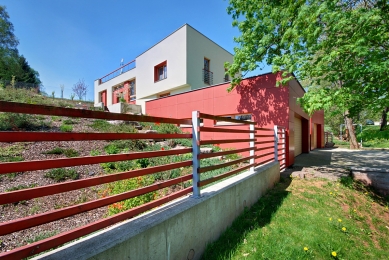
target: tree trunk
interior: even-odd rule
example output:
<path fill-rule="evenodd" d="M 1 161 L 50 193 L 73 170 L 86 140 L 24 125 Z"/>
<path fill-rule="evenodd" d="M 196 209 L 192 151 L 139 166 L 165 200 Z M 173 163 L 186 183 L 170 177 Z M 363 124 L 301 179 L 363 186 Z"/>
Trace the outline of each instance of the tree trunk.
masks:
<path fill-rule="evenodd" d="M 347 110 L 345 114 L 345 123 L 347 130 L 348 128 L 349 135 L 350 149 L 357 149 L 359 148 L 355 133 L 354 129 L 353 124 L 352 118 L 349 118 L 348 115 L 349 114 Z"/>
<path fill-rule="evenodd" d="M 380 131 L 382 131 L 386 128 L 387 122 L 387 114 L 389 111 L 389 107 L 387 107 L 382 111 L 381 124 Z"/>

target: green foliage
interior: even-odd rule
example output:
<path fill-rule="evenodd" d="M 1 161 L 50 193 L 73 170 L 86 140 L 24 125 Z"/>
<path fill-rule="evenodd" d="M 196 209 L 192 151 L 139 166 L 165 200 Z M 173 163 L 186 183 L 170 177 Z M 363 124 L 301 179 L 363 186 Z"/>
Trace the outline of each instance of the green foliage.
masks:
<path fill-rule="evenodd" d="M 19 143 L 20 144 L 16 144 L 0 148 L 0 162 L 13 162 L 22 161 L 25 159 L 22 157 L 22 153 L 24 150 L 24 145 Z"/>
<path fill-rule="evenodd" d="M 79 152 L 73 149 L 65 149 L 64 151 L 64 155 L 69 158 L 74 157 L 75 157 L 79 156 Z"/>
<path fill-rule="evenodd" d="M 57 182 L 63 181 L 67 179 L 70 179 L 75 180 L 79 178 L 79 175 L 76 170 L 72 169 L 58 168 L 54 169 L 52 169 L 47 173 L 45 175 L 46 178 L 50 178 L 56 181 Z"/>
<path fill-rule="evenodd" d="M 67 157 L 69 158 L 71 157 L 75 157 L 79 156 L 79 152 L 71 148 L 67 149 L 65 149 L 60 147 L 56 147 L 51 150 L 43 152 L 43 154 L 54 154 L 59 155 L 63 154 Z"/>
<path fill-rule="evenodd" d="M 159 123 L 155 123 L 141 122 L 142 127 L 145 129 L 155 130 L 159 133 L 166 134 L 178 134 L 182 133 L 182 129 L 177 126 L 173 124 Z"/>
<path fill-rule="evenodd" d="M 388 240 L 387 223 L 381 216 L 388 213 L 387 205 L 383 199 L 373 196 L 371 192 L 353 183 L 351 178 L 344 179 L 340 182 L 328 182 L 321 180 L 294 179 L 278 184 L 249 209 L 244 210 L 241 214 L 225 232 L 220 236 L 218 240 L 208 245 L 201 259 L 386 259 L 389 248 L 388 244 L 379 242 Z M 336 252 L 337 257 L 331 257 L 332 252 Z"/>
<path fill-rule="evenodd" d="M 95 130 L 103 132 L 120 133 L 136 133 L 137 131 L 133 125 L 122 123 L 123 124 L 114 125 L 109 123 L 105 120 L 103 120 L 97 119 L 99 120 L 94 120 L 92 124 L 90 125 L 89 126 Z"/>
<path fill-rule="evenodd" d="M 57 231 L 46 231 L 42 232 L 37 235 L 34 238 L 30 239 L 25 240 L 30 244 L 38 241 L 43 240 L 50 237 L 54 236 L 60 232 Z"/>
<path fill-rule="evenodd" d="M 90 155 L 92 156 L 96 156 L 101 155 L 101 152 L 98 150 L 91 150 Z"/>
<path fill-rule="evenodd" d="M 63 124 L 71 125 L 76 124 L 77 124 L 77 122 L 71 119 L 65 119 L 64 121 L 63 119 Z"/>
<path fill-rule="evenodd" d="M 35 183 L 33 184 L 27 185 L 23 185 L 23 184 L 9 188 L 5 190 L 7 192 L 19 190 L 33 188 L 37 186 L 37 184 Z"/>
<path fill-rule="evenodd" d="M 389 77 L 382 76 L 389 70 L 389 60 L 384 57 L 389 57 L 389 34 L 386 33 L 389 27 L 389 13 L 387 1 L 371 1 L 367 4 L 363 4 L 359 1 L 335 1 L 331 0 L 293 1 L 261 1 L 251 0 L 247 1 L 231 0 L 227 11 L 234 18 L 233 25 L 240 29 L 241 35 L 235 39 L 239 46 L 235 48 L 234 62 L 227 65 L 229 74 L 233 76 L 232 87 L 240 82 L 240 71 L 252 71 L 261 66 L 261 61 L 272 65 L 273 72 L 282 71 L 282 77 L 277 84 L 282 86 L 295 77 L 299 79 L 308 81 L 308 92 L 298 101 L 309 114 L 321 109 L 329 110 L 336 109 L 339 115 L 345 113 L 350 117 L 354 117 L 364 109 L 371 111 L 382 110 L 388 103 L 389 98 L 388 94 Z"/>
<path fill-rule="evenodd" d="M 9 131 L 22 129 L 29 130 L 41 130 L 42 128 L 46 128 L 50 125 L 49 124 L 40 120 L 37 120 L 36 116 L 32 115 L 25 114 L 9 113 L 0 113 L 0 131 Z"/>
<path fill-rule="evenodd" d="M 43 152 L 43 154 L 55 154 L 59 155 L 64 153 L 65 149 L 64 149 L 60 147 L 56 147 L 48 151 Z"/>
<path fill-rule="evenodd" d="M 132 151 L 136 151 L 143 150 L 147 145 L 145 141 L 141 140 L 116 140 L 114 141 L 113 141 L 108 145 L 104 147 L 104 151 L 105 150 L 107 154 L 117 154 L 121 152 Z"/>
<path fill-rule="evenodd" d="M 72 125 L 68 125 L 63 123 L 60 127 L 60 130 L 63 132 L 71 132 L 73 130 L 73 126 Z"/>
<path fill-rule="evenodd" d="M 107 195 L 111 195 L 118 194 L 136 189 L 147 186 L 153 184 L 155 180 L 154 180 L 153 176 L 143 176 L 139 177 L 126 180 L 118 181 L 117 182 L 108 184 L 106 188 L 103 192 L 103 196 Z M 157 196 L 157 192 L 151 192 L 146 194 L 142 195 L 113 204 L 108 207 L 108 214 L 113 215 L 127 210 L 143 204 L 152 201 Z"/>

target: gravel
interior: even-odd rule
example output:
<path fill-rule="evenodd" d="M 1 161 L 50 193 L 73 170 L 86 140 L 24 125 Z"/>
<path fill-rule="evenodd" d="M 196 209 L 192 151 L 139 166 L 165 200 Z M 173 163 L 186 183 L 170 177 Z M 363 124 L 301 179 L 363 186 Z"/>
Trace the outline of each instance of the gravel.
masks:
<path fill-rule="evenodd" d="M 73 205 L 100 198 L 99 193 L 103 186 L 95 186 L 87 188 L 29 200 L 17 203 L 11 204 L 0 205 L 0 221 L 5 222 L 50 211 L 68 206 Z M 0 237 L 0 252 L 7 251 L 35 241 L 35 240 L 48 234 L 52 235 L 70 230 L 96 221 L 107 216 L 107 207 L 103 207 L 70 217 L 6 235 Z M 105 141 L 63 141 L 59 142 L 40 142 L 22 143 L 23 149 L 21 155 L 25 161 L 66 158 L 64 155 L 42 154 L 56 147 L 60 147 L 66 149 L 73 149 L 79 152 L 80 156 L 89 156 L 92 150 L 96 150 L 103 151 L 104 146 L 109 142 Z M 56 183 L 54 180 L 43 177 L 49 170 L 39 170 L 20 173 L 10 176 L 2 176 L 0 183 L 0 192 L 6 192 L 7 189 L 21 185 L 29 186 L 30 185 L 43 186 Z M 103 174 L 103 168 L 98 164 L 73 167 L 79 175 L 79 179 L 84 179 L 98 176 Z M 73 132 L 96 132 L 89 126 L 93 119 L 80 119 L 82 120 L 73 125 Z M 51 128 L 47 131 L 57 132 L 61 123 L 60 121 L 52 121 Z M 3 148 L 15 145 L 15 143 L 0 143 L 0 147 Z"/>

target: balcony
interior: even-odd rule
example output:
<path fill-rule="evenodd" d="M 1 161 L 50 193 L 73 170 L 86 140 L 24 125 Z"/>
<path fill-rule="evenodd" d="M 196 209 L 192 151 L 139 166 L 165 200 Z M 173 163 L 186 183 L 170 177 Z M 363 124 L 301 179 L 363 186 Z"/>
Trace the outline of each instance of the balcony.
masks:
<path fill-rule="evenodd" d="M 208 70 L 203 69 L 202 72 L 202 74 L 203 82 L 207 84 L 212 85 L 213 83 L 213 72 L 212 72 Z"/>
<path fill-rule="evenodd" d="M 136 67 L 136 63 L 135 60 L 132 61 L 122 66 L 108 74 L 103 77 L 99 79 L 99 84 L 102 84 L 130 70 L 135 68 Z"/>

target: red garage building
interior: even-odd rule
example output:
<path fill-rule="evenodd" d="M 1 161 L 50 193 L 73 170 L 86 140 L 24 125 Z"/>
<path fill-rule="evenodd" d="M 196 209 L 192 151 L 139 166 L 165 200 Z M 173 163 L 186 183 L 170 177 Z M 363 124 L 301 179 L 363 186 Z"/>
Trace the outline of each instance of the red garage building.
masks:
<path fill-rule="evenodd" d="M 191 113 L 196 110 L 208 114 L 223 116 L 239 119 L 250 119 L 256 122 L 258 127 L 272 127 L 275 125 L 286 127 L 286 166 L 292 165 L 295 157 L 302 153 L 306 153 L 316 148 L 324 147 L 324 111 L 316 111 L 312 117 L 305 113 L 297 103 L 296 99 L 304 95 L 305 91 L 297 80 L 290 80 L 285 87 L 276 87 L 276 81 L 280 74 L 269 73 L 244 79 L 234 90 L 228 93 L 229 82 L 157 99 L 146 102 L 146 114 L 154 116 L 180 118 L 191 118 Z M 218 127 L 220 125 L 209 122 L 204 122 L 204 126 Z M 212 133 L 201 137 L 205 139 L 213 139 Z M 227 124 L 223 124 L 224 129 Z"/>

